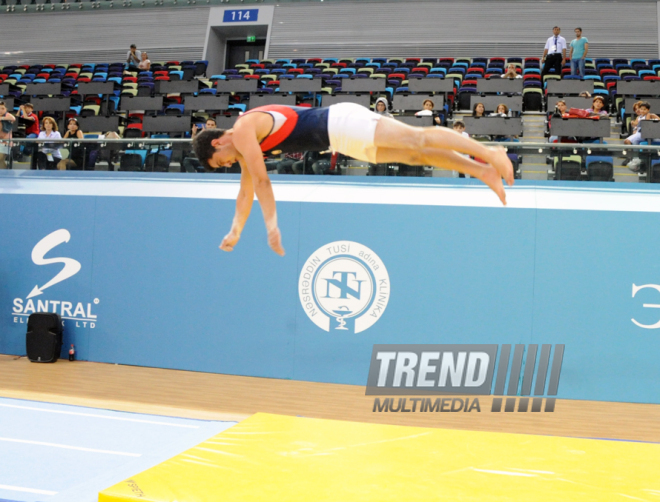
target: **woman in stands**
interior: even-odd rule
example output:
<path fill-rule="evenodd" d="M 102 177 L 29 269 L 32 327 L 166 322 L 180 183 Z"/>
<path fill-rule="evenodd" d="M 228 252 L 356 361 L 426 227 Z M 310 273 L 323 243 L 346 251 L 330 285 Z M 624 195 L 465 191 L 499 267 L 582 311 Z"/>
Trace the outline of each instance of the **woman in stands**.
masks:
<path fill-rule="evenodd" d="M 143 51 L 141 54 L 141 60 L 139 64 L 138 65 L 138 69 L 147 71 L 150 70 L 151 62 L 148 58 L 147 52 Z"/>
<path fill-rule="evenodd" d="M 8 140 L 12 138 L 13 123 L 14 123 L 16 119 L 12 114 L 8 113 L 4 101 L 0 101 L 0 123 L 2 127 L 0 129 L 0 140 Z M 0 143 L 0 169 L 7 169 L 5 158 L 9 154 L 10 146 L 10 142 L 7 141 Z"/>
<path fill-rule="evenodd" d="M 509 117 L 509 111 L 508 107 L 504 104 L 499 104 L 497 107 L 496 111 L 490 114 L 489 116 Z"/>
<path fill-rule="evenodd" d="M 70 145 L 70 151 L 69 160 L 73 161 L 73 164 L 69 163 L 68 166 L 70 169 L 79 170 L 83 169 L 85 164 L 85 147 L 79 144 L 75 147 L 73 141 Z M 67 123 L 67 130 L 63 138 L 66 139 L 83 139 L 84 135 L 80 128 L 76 118 L 70 118 Z"/>
<path fill-rule="evenodd" d="M 592 103 L 592 107 L 586 110 L 588 112 L 593 116 L 603 116 L 607 117 L 609 115 L 605 109 L 605 102 L 602 96 L 594 96 Z"/>
<path fill-rule="evenodd" d="M 484 117 L 485 115 L 485 107 L 483 103 L 479 102 L 475 104 L 473 108 L 472 117 Z"/>
<path fill-rule="evenodd" d="M 37 162 L 40 169 L 54 170 L 62 158 L 61 154 L 56 144 L 43 142 L 39 152 Z M 53 118 L 49 117 L 45 117 L 42 121 L 42 129 L 38 137 L 40 139 L 45 139 L 54 140 L 61 139 L 57 124 Z"/>
<path fill-rule="evenodd" d="M 497 107 L 496 111 L 488 115 L 491 117 L 501 117 L 505 118 L 509 117 L 509 111 L 508 107 L 504 104 L 500 103 Z M 496 141 L 512 140 L 518 138 L 515 136 L 508 136 L 496 135 L 491 138 Z"/>
<path fill-rule="evenodd" d="M 434 121 L 436 125 L 441 125 L 441 121 L 438 115 L 433 112 L 434 107 L 434 103 L 431 99 L 426 99 L 423 103 L 423 109 L 415 113 L 415 116 L 432 116 Z"/>
<path fill-rule="evenodd" d="M 473 108 L 472 117 L 478 118 L 485 117 L 485 106 L 482 102 L 477 102 Z M 478 141 L 490 141 L 491 137 L 488 135 L 482 135 L 484 134 L 478 135 L 470 134 L 470 137 Z"/>
<path fill-rule="evenodd" d="M 563 100 L 559 100 L 556 104 L 552 116 L 548 118 L 548 127 L 550 128 L 552 117 L 557 117 L 561 118 L 568 117 L 567 108 L 567 103 Z M 551 143 L 555 143 L 559 141 L 559 136 L 550 136 L 548 141 Z"/>

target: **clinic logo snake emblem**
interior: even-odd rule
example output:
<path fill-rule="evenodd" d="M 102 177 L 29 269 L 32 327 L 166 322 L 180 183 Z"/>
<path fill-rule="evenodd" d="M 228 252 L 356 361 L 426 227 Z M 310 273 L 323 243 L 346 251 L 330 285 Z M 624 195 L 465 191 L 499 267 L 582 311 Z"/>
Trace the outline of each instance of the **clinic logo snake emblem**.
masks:
<path fill-rule="evenodd" d="M 303 266 L 299 278 L 299 294 L 302 307 L 309 318 L 321 329 L 338 334 L 345 332 L 352 333 L 359 333 L 367 329 L 380 319 L 386 308 L 390 297 L 390 282 L 387 270 L 379 256 L 369 248 L 359 243 L 348 241 L 336 241 L 323 246 L 312 253 Z"/>
<path fill-rule="evenodd" d="M 61 244 L 69 242 L 71 236 L 69 231 L 65 229 L 60 229 L 51 233 L 39 241 L 34 247 L 31 254 L 32 261 L 37 265 L 47 265 L 59 263 L 64 264 L 64 267 L 50 280 L 41 286 L 35 285 L 31 292 L 25 299 L 29 299 L 41 295 L 45 289 L 49 288 L 77 274 L 81 269 L 81 264 L 76 260 L 71 258 L 61 257 L 45 258 L 45 255 L 50 251 Z"/>

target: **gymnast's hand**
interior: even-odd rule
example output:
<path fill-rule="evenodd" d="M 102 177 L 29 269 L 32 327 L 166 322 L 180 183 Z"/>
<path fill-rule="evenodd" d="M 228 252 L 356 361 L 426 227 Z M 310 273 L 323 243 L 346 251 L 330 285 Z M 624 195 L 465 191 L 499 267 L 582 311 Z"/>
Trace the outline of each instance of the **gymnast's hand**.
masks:
<path fill-rule="evenodd" d="M 281 243 L 281 234 L 278 227 L 268 231 L 268 243 L 272 250 L 276 253 L 281 256 L 285 256 L 285 251 Z"/>
<path fill-rule="evenodd" d="M 227 252 L 231 252 L 236 244 L 237 244 L 240 238 L 240 234 L 230 231 L 223 239 L 222 244 L 218 247 L 222 250 Z"/>

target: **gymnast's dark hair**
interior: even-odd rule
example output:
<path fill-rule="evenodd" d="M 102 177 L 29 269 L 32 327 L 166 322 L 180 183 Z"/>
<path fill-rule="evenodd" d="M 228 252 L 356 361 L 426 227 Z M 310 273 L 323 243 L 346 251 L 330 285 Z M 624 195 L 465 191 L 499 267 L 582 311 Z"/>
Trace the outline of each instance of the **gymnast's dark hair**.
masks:
<path fill-rule="evenodd" d="M 210 167 L 208 162 L 215 152 L 215 147 L 210 143 L 214 140 L 221 137 L 225 132 L 225 130 L 219 129 L 205 129 L 196 135 L 193 141 L 193 148 L 198 159 L 207 172 L 215 169 Z"/>

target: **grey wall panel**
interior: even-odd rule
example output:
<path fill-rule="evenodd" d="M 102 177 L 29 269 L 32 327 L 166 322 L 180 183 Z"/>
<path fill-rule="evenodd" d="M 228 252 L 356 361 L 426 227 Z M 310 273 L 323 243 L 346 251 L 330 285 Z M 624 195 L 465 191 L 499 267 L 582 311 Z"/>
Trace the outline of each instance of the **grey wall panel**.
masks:
<path fill-rule="evenodd" d="M 188 9 L 175 9 L 123 10 L 111 12 L 28 14 L 18 14 L 0 16 L 0 65 L 14 64 L 51 63 L 57 64 L 70 63 L 125 61 L 129 45 L 134 42 L 140 50 L 147 50 L 151 61 L 202 59 L 209 8 L 192 8 Z"/>
<path fill-rule="evenodd" d="M 580 25 L 590 42 L 589 55 L 595 57 L 625 57 L 658 58 L 658 8 L 656 2 L 607 2 L 465 1 L 459 2 L 443 0 L 434 2 L 409 1 L 394 3 L 357 2 L 353 3 L 282 4 L 275 9 L 269 52 L 269 58 L 391 56 L 411 57 L 500 56 L 541 56 L 545 41 L 552 33 L 552 26 L 557 25 L 563 28 L 562 35 L 569 41 L 574 38 L 573 28 Z"/>

